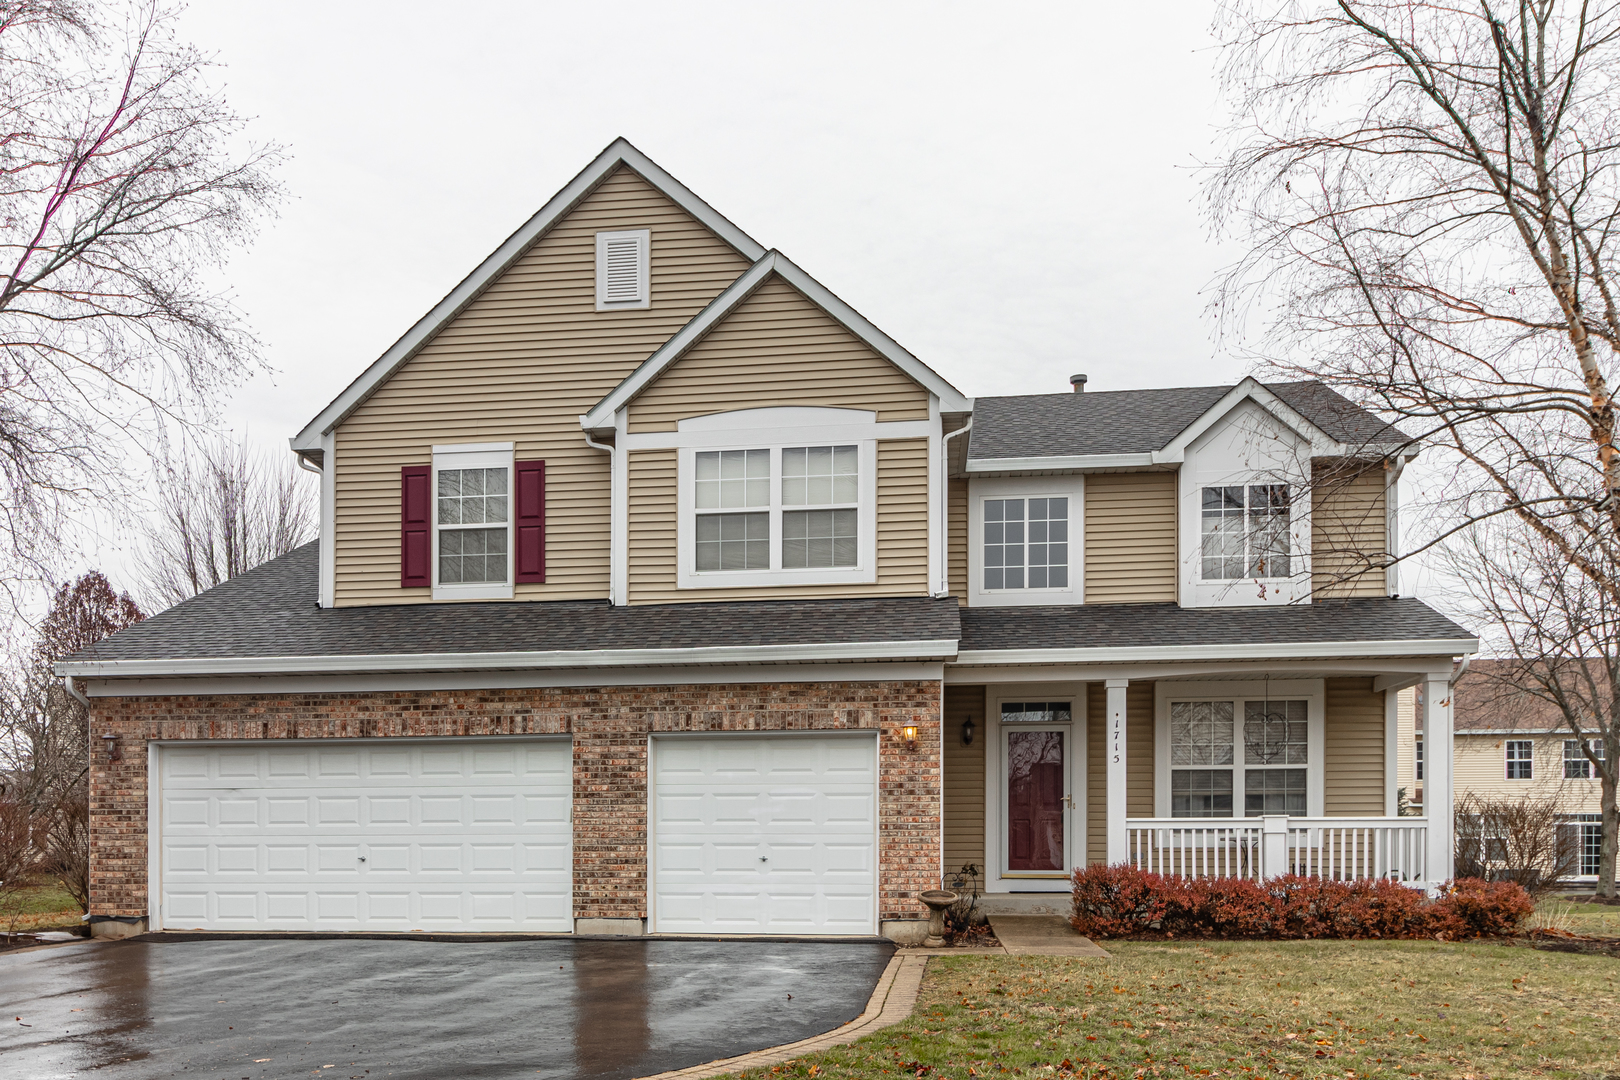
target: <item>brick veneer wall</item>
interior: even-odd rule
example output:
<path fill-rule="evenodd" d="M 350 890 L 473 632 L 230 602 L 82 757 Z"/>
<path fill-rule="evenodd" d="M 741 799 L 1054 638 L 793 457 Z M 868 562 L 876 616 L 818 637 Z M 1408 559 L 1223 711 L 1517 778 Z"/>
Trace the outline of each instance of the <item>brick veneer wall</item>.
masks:
<path fill-rule="evenodd" d="M 866 683 L 784 683 L 450 691 L 94 698 L 91 719 L 91 912 L 98 915 L 143 916 L 147 914 L 147 740 L 290 739 L 573 734 L 574 910 L 575 918 L 642 918 L 646 917 L 647 739 L 649 732 L 879 730 L 879 918 L 914 919 L 927 916 L 915 895 L 940 883 L 941 690 L 937 682 L 898 681 Z M 900 729 L 918 727 L 918 750 L 907 750 Z M 120 760 L 112 761 L 103 734 L 115 734 Z"/>

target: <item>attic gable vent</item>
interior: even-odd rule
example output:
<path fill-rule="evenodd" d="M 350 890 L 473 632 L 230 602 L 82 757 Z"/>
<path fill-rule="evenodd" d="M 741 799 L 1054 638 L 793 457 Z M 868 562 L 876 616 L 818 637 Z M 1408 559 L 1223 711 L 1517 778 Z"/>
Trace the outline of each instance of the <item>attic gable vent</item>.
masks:
<path fill-rule="evenodd" d="M 650 306 L 649 267 L 650 230 L 599 232 L 596 237 L 596 310 L 606 310 L 646 308 Z"/>

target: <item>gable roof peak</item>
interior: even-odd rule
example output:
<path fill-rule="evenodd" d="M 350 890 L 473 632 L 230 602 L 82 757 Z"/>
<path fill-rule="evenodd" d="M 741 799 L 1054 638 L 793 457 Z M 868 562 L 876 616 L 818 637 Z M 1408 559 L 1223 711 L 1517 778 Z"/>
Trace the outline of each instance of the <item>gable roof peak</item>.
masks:
<path fill-rule="evenodd" d="M 554 226 L 621 166 L 629 168 L 749 260 L 760 260 L 766 253 L 765 248 L 621 136 L 613 140 L 605 149 L 512 234 L 288 442 L 295 452 L 320 450 L 322 437 L 342 422 Z"/>

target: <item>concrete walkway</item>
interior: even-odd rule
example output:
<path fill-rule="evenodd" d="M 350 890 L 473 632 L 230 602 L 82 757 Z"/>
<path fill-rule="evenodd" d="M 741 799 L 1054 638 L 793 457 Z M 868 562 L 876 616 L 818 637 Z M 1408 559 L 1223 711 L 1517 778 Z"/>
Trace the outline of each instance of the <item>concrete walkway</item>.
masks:
<path fill-rule="evenodd" d="M 764 1050 L 715 1061 L 702 1065 L 657 1074 L 641 1080 L 700 1080 L 758 1067 L 775 1065 L 808 1054 L 849 1043 L 906 1019 L 914 1009 L 928 957 L 915 952 L 902 950 L 892 957 L 860 1016 L 835 1030 L 816 1036 Z"/>
<path fill-rule="evenodd" d="M 1065 917 L 1054 915 L 1011 915 L 991 914 L 989 919 L 996 936 L 1008 955 L 1054 956 L 1107 958 L 1110 954 L 1074 930 Z"/>

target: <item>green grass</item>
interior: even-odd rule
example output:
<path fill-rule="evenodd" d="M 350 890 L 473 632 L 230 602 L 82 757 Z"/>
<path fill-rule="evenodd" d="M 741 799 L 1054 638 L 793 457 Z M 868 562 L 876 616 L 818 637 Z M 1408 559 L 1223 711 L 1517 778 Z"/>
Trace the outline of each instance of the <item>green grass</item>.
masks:
<path fill-rule="evenodd" d="M 1053 1076 L 1066 1060 L 1080 1076 L 1110 1078 L 1201 1075 L 1243 1077 L 1468 1078 L 1537 1077 L 1597 1080 L 1620 1069 L 1620 961 L 1605 957 L 1540 952 L 1506 946 L 1428 942 L 1288 942 L 1162 943 L 1109 941 L 1112 959 L 957 957 L 931 959 L 917 1008 L 910 1020 L 849 1045 L 741 1077 Z"/>
<path fill-rule="evenodd" d="M 21 888 L 9 894 L 0 894 L 0 934 L 14 929 L 19 931 L 77 927 L 80 923 L 81 910 L 71 894 L 54 882 Z"/>
<path fill-rule="evenodd" d="M 1620 937 L 1620 907 L 1588 903 L 1584 904 L 1553 900 L 1544 900 L 1538 904 L 1538 915 L 1548 924 L 1560 930 L 1597 937 Z"/>

